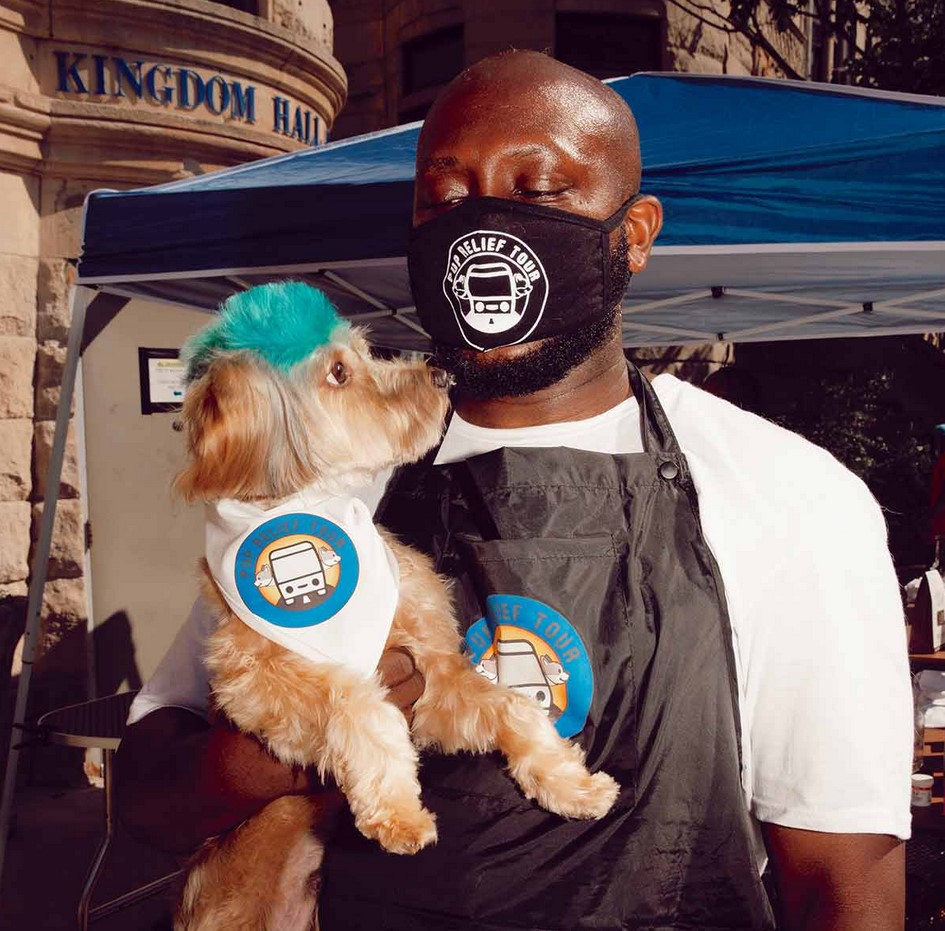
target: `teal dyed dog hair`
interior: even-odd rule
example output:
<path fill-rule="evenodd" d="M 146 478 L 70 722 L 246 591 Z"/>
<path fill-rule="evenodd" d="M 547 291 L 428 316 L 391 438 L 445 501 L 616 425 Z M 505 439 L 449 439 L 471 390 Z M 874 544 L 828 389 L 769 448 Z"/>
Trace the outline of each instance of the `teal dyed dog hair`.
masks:
<path fill-rule="evenodd" d="M 180 355 L 187 365 L 187 382 L 200 378 L 217 354 L 242 350 L 255 353 L 280 372 L 287 373 L 296 365 L 330 342 L 338 327 L 349 328 L 325 294 L 303 282 L 285 281 L 258 286 L 231 296 L 221 305 L 218 319 L 188 341 Z"/>

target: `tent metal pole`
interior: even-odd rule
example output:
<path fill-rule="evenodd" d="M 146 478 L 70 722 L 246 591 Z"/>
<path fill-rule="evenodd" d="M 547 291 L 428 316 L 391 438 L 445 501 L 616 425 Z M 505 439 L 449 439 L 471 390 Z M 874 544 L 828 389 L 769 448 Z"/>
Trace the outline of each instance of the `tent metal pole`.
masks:
<path fill-rule="evenodd" d="M 712 296 L 711 289 L 701 289 L 697 291 L 688 292 L 668 298 L 650 301 L 637 305 L 623 305 L 621 312 L 624 317 L 653 310 L 676 306 Z"/>
<path fill-rule="evenodd" d="M 728 332 L 725 337 L 731 341 L 736 342 L 745 337 L 798 327 L 810 323 L 829 320 L 854 315 L 863 312 L 863 307 L 860 303 L 855 305 L 849 305 L 827 312 L 789 319 L 742 330 Z"/>
<path fill-rule="evenodd" d="M 17 771 L 20 744 L 24 738 L 23 727 L 25 721 L 33 664 L 36 657 L 44 589 L 46 580 L 54 522 L 74 389 L 87 308 L 95 292 L 84 287 L 73 287 L 70 297 L 71 322 L 49 467 L 46 482 L 45 502 L 31 574 L 24 639 L 22 664 L 12 725 L 0 811 L 0 877 L 2 877 Z"/>
<path fill-rule="evenodd" d="M 873 307 L 874 313 L 892 317 L 913 317 L 921 319 L 932 319 L 941 321 L 943 315 L 943 311 L 931 311 L 920 308 L 902 307 L 898 305 L 890 306 L 878 304 Z"/>
<path fill-rule="evenodd" d="M 384 311 L 396 321 L 426 338 L 429 338 L 425 330 L 418 324 L 402 315 L 402 313 L 413 312 L 414 308 L 399 310 L 386 304 L 340 276 L 334 272 L 326 269 L 319 269 L 318 274 L 333 283 L 338 287 L 348 292 L 380 310 Z"/>
<path fill-rule="evenodd" d="M 319 269 L 318 274 L 333 283 L 340 288 L 359 298 L 374 307 L 380 310 L 385 310 L 390 313 L 394 313 L 395 309 L 369 294 L 332 271 L 325 269 Z"/>
<path fill-rule="evenodd" d="M 631 331 L 649 332 L 657 334 L 663 334 L 669 337 L 685 337 L 699 340 L 704 343 L 710 343 L 719 341 L 719 334 L 688 330 L 672 326 L 642 323 L 635 320 L 625 321 L 624 322 L 627 329 Z"/>
<path fill-rule="evenodd" d="M 407 317 L 391 311 L 391 316 L 395 321 L 412 330 L 425 338 L 429 339 L 429 336 L 423 327 L 413 321 Z"/>
<path fill-rule="evenodd" d="M 74 392 L 75 404 L 74 422 L 79 485 L 79 496 L 82 524 L 85 528 L 89 527 L 89 511 L 90 503 L 88 484 L 83 376 L 83 360 L 81 352 L 78 361 Z M 83 572 L 86 612 L 86 640 L 85 647 L 87 676 L 87 693 L 89 700 L 97 698 L 97 661 L 94 643 L 95 618 L 93 596 L 90 538 L 87 532 L 83 543 Z M 102 751 L 96 748 L 99 760 L 101 762 Z"/>
<path fill-rule="evenodd" d="M 915 301 L 920 301 L 937 298 L 945 297 L 945 288 L 940 288 L 934 290 L 922 292 L 888 300 L 889 301 L 878 302 L 874 305 L 874 309 L 885 310 Z"/>
<path fill-rule="evenodd" d="M 771 292 L 745 289 L 725 288 L 725 294 L 735 297 L 743 297 L 755 300 L 761 300 L 776 303 L 790 303 L 808 306 L 824 307 L 847 308 L 854 312 L 862 309 L 862 303 L 809 296 L 795 295 L 778 292 Z"/>

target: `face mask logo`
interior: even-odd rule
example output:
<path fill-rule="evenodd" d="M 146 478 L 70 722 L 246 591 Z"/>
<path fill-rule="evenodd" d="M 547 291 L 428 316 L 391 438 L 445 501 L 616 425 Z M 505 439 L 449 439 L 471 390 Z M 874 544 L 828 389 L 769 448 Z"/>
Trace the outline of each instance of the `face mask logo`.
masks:
<path fill-rule="evenodd" d="M 548 295 L 548 280 L 543 266 L 534 251 L 522 240 L 510 234 L 491 230 L 477 230 L 454 241 L 448 252 L 446 273 L 443 282 L 443 290 L 452 307 L 464 339 L 473 348 L 480 350 L 485 348 L 477 334 L 493 336 L 522 325 L 521 335 L 514 339 L 515 343 L 525 341 L 540 321 Z"/>

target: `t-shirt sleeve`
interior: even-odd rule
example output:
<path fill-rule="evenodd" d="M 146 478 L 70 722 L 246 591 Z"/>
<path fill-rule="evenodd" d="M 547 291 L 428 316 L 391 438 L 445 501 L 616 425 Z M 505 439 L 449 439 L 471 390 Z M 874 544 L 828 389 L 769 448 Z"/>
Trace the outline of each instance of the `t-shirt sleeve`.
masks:
<path fill-rule="evenodd" d="M 823 450 L 772 424 L 698 391 L 704 409 L 690 458 L 707 539 L 718 560 L 730 609 L 739 679 L 746 790 L 751 810 L 759 820 L 797 828 L 834 833 L 884 833 L 906 838 L 910 835 L 910 778 L 912 754 L 912 698 L 902 607 L 882 512 L 866 485 Z"/>
<path fill-rule="evenodd" d="M 901 600 L 886 542 L 886 526 L 878 506 L 857 479 L 836 483 L 828 500 L 819 495 L 810 507 L 819 509 L 806 530 L 806 539 L 784 544 L 795 549 L 799 574 L 787 599 L 791 613 L 778 612 L 774 623 L 757 634 L 749 659 L 751 720 L 752 808 L 758 819 L 790 827 L 841 833 L 883 833 L 909 838 L 911 825 L 909 804 L 912 749 L 912 701 Z"/>
<path fill-rule="evenodd" d="M 203 660 L 206 639 L 215 626 L 215 619 L 203 601 L 198 598 L 190 613 L 161 662 L 131 704 L 127 724 L 134 724 L 156 709 L 166 707 L 180 707 L 206 718 L 208 714 L 210 689 L 208 676 Z"/>

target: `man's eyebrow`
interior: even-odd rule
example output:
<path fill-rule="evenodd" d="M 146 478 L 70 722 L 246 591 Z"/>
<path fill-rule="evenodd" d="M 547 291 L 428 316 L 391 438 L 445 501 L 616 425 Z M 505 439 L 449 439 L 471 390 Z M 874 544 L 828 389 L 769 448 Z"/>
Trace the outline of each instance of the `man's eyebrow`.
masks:
<path fill-rule="evenodd" d="M 506 157 L 519 158 L 525 158 L 537 155 L 547 155 L 549 152 L 549 146 L 536 143 L 531 143 L 518 146 L 512 149 L 506 150 L 504 154 Z"/>
<path fill-rule="evenodd" d="M 459 164 L 458 159 L 453 156 L 442 156 L 440 157 L 430 157 L 423 159 L 418 167 L 422 171 L 438 172 L 451 170 L 457 168 Z"/>

